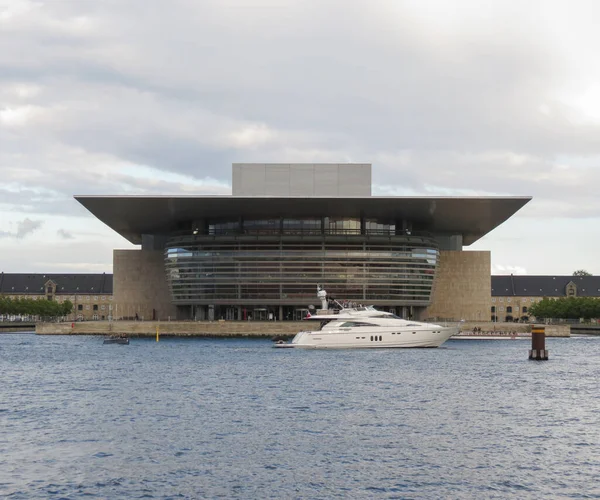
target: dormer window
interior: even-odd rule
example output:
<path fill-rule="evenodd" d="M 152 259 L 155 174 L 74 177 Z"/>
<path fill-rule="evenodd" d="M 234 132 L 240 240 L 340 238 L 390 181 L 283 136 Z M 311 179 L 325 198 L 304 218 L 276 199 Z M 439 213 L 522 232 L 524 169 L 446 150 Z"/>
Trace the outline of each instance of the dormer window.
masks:
<path fill-rule="evenodd" d="M 46 297 L 48 301 L 50 301 L 54 300 L 54 296 L 56 289 L 56 284 L 52 280 L 48 280 L 44 285 L 43 289 L 45 290 Z"/>

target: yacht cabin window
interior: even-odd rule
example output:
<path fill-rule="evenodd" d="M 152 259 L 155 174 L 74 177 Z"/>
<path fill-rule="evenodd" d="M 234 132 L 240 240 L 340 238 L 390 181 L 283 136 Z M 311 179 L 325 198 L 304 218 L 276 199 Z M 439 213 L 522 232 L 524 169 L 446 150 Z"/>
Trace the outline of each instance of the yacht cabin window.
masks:
<path fill-rule="evenodd" d="M 348 321 L 339 326 L 344 328 L 355 327 L 369 327 L 378 326 L 376 325 L 364 322 L 350 321 Z"/>

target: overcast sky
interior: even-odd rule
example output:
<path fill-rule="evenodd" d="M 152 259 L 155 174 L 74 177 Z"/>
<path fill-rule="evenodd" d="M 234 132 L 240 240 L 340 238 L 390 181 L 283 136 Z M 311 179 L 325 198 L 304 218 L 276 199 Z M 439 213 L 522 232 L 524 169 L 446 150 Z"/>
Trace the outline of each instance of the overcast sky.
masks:
<path fill-rule="evenodd" d="M 374 195 L 531 195 L 534 199 L 513 218 L 467 249 L 491 251 L 493 274 L 570 274 L 578 268 L 600 275 L 600 66 L 598 62 L 600 1 L 570 1 L 284 0 L 0 0 L 0 272 L 112 272 L 112 248 L 136 248 L 86 212 L 72 197 L 77 194 L 231 194 L 231 162 L 372 162 Z"/>

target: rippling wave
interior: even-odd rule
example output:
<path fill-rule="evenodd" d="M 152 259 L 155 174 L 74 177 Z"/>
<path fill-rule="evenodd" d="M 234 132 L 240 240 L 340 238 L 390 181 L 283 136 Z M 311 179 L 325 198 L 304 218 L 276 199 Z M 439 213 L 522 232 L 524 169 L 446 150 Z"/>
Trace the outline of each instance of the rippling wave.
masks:
<path fill-rule="evenodd" d="M 451 340 L 441 349 L 316 351 L 274 349 L 264 340 L 165 339 L 158 343 L 148 339 L 132 339 L 129 346 L 104 345 L 99 337 L 39 337 L 32 335 L 4 335 L 0 339 L 0 496 L 13 499 L 52 498 L 427 498 L 600 498 L 600 339 L 547 339 L 551 359 L 546 362 L 529 362 L 527 342 Z"/>

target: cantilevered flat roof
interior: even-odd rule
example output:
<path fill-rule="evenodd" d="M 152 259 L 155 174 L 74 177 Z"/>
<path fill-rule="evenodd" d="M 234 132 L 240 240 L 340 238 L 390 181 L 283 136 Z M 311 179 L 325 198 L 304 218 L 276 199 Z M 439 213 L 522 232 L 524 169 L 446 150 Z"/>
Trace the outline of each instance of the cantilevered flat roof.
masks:
<path fill-rule="evenodd" d="M 405 219 L 413 221 L 422 229 L 435 233 L 462 234 L 464 245 L 470 245 L 505 221 L 532 199 L 529 197 L 305 197 L 176 196 L 149 197 L 139 196 L 74 196 L 77 200 L 95 216 L 132 243 L 141 244 L 141 234 L 164 234 L 176 229 L 178 222 L 208 218 L 227 218 L 264 219 L 282 217 L 294 218 L 327 216 L 334 217 L 368 217 L 395 220 Z"/>

